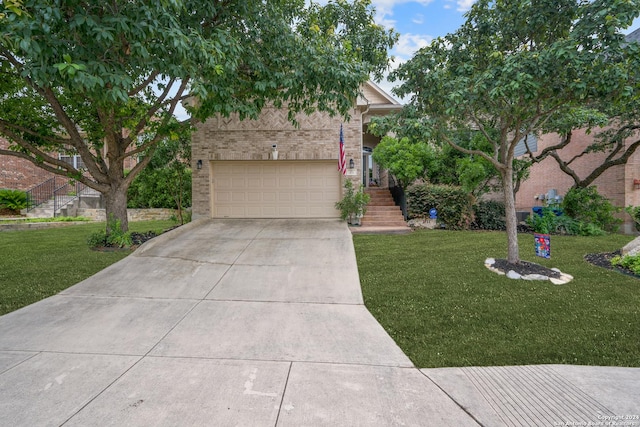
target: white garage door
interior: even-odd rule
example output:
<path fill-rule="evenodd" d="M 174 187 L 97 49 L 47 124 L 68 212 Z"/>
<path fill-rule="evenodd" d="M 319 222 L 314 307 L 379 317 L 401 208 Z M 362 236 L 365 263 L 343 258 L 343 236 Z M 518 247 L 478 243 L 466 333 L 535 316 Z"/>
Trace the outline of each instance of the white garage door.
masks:
<path fill-rule="evenodd" d="M 337 168 L 337 161 L 211 161 L 211 180 L 212 214 L 213 218 L 331 218 L 338 217 L 339 213 L 333 205 L 340 199 L 340 174 Z"/>

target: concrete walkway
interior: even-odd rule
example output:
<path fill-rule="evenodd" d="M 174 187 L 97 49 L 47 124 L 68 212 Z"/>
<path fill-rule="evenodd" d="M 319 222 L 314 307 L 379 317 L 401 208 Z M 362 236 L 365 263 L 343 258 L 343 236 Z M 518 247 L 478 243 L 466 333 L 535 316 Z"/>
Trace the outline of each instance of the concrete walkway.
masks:
<path fill-rule="evenodd" d="M 640 382 L 640 369 L 551 366 L 476 368 L 416 369 L 363 305 L 351 236 L 345 224 L 337 221 L 251 220 L 197 221 L 152 240 L 125 259 L 60 294 L 0 318 L 0 425 L 15 426 L 159 425 L 270 426 L 393 426 L 398 425 L 431 426 L 609 425 L 640 426 Z"/>

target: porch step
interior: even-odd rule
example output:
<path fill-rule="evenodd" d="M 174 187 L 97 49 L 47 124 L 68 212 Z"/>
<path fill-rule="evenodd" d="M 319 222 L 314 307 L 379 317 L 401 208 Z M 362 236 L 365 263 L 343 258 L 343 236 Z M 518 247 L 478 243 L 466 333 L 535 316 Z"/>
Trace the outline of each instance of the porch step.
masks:
<path fill-rule="evenodd" d="M 392 196 L 389 190 L 385 188 L 368 188 L 364 191 L 370 195 L 370 201 L 367 205 L 367 209 L 365 214 L 361 220 L 361 226 L 352 228 L 352 233 L 407 233 L 412 230 L 408 227 L 405 221 L 400 207 L 396 206 Z"/>

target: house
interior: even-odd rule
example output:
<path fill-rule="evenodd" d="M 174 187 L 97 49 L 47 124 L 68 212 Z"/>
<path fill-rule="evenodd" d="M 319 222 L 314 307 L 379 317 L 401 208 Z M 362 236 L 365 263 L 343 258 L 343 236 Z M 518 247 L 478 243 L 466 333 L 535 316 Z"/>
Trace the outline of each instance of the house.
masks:
<path fill-rule="evenodd" d="M 522 183 L 516 197 L 516 210 L 530 212 L 533 207 L 543 205 L 549 192 L 554 193 L 561 197 L 573 186 L 574 182 L 570 176 L 561 171 L 556 161 L 549 157 L 541 162 L 533 165 L 530 170 L 530 177 Z M 631 206 L 640 206 L 640 149 L 631 156 L 625 165 L 621 165 L 610 168 L 594 181 L 593 185 L 597 187 L 598 192 L 610 200 L 613 205 L 621 207 Z M 594 142 L 593 136 L 597 130 L 588 135 L 585 129 L 573 131 L 572 141 L 568 146 L 558 151 L 560 158 L 566 161 L 581 153 L 584 149 Z M 575 161 L 571 166 L 580 177 L 584 178 L 599 164 L 603 161 L 608 153 L 590 153 Z M 561 137 L 557 134 L 546 134 L 541 136 L 537 142 L 537 146 L 533 153 L 537 154 L 549 146 L 559 143 Z M 625 214 L 623 232 L 632 233 L 635 229 L 634 223 L 629 216 Z M 628 42 L 640 42 L 640 28 L 625 37 Z M 625 140 L 627 147 L 638 136 Z"/>
<path fill-rule="evenodd" d="M 238 116 L 224 117 L 216 116 L 199 125 L 192 139 L 193 218 L 334 218 L 340 216 L 333 204 L 341 199 L 344 179 L 351 179 L 357 185 L 387 185 L 387 177 L 372 160 L 371 152 L 380 140 L 367 132 L 368 124 L 373 116 L 384 115 L 403 107 L 371 81 L 363 85 L 360 96 L 354 106 L 348 122 L 344 122 L 340 116 L 332 117 L 322 112 L 297 116 L 298 127 L 293 126 L 287 119 L 287 110 L 273 107 L 265 107 L 257 120 L 239 120 Z M 339 139 L 341 125 L 343 129 L 347 168 L 347 173 L 344 177 L 338 169 Z"/>
<path fill-rule="evenodd" d="M 0 155 L 0 188 L 20 190 L 26 191 L 46 181 L 55 175 L 36 166 L 28 160 L 13 156 Z M 10 143 L 5 139 L 0 136 L 0 149 L 8 149 Z"/>
<path fill-rule="evenodd" d="M 547 201 L 549 192 L 557 194 L 560 198 L 564 196 L 574 183 L 573 179 L 562 171 L 554 159 L 549 157 L 539 163 L 532 165 L 529 178 L 522 183 L 516 197 L 516 210 L 530 212 L 533 207 L 544 205 Z M 596 179 L 592 185 L 597 186 L 598 192 L 610 200 L 613 205 L 623 207 L 631 205 L 640 207 L 640 149 L 631 156 L 625 165 L 614 166 L 606 171 Z M 588 146 L 594 142 L 592 134 L 588 134 L 582 129 L 573 132 L 571 144 L 558 151 L 559 156 L 564 160 L 570 159 L 579 154 Z M 576 160 L 571 166 L 580 177 L 585 177 L 599 164 L 603 161 L 608 153 L 591 153 Z M 544 134 L 538 140 L 535 155 L 547 147 L 559 143 L 561 136 L 557 134 Z M 623 230 L 626 234 L 634 231 L 634 223 L 628 215 L 623 215 L 625 222 Z M 629 138 L 625 144 L 630 144 L 634 139 Z"/>

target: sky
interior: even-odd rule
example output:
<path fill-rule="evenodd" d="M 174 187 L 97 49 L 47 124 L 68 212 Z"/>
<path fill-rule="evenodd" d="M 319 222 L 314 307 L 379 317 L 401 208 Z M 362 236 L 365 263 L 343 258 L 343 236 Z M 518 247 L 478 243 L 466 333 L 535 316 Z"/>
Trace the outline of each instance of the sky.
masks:
<path fill-rule="evenodd" d="M 389 53 L 396 58 L 392 64 L 393 68 L 410 59 L 417 50 L 429 44 L 433 39 L 456 31 L 465 21 L 464 13 L 470 9 L 475 0 L 372 0 L 372 4 L 376 11 L 375 19 L 377 23 L 393 29 L 400 34 L 400 39 Z M 391 90 L 394 84 L 383 80 L 377 84 L 386 92 L 393 96 Z M 626 34 L 640 27 L 640 19 L 636 19 L 632 25 L 623 32 Z"/>

